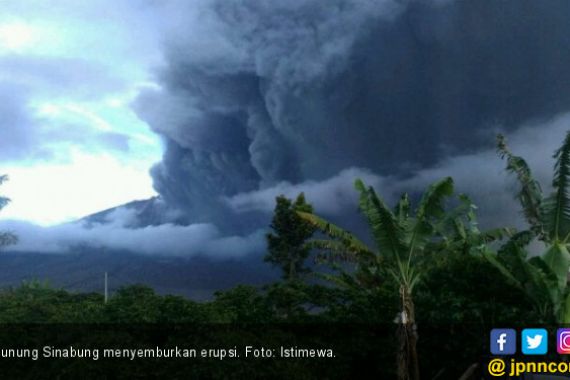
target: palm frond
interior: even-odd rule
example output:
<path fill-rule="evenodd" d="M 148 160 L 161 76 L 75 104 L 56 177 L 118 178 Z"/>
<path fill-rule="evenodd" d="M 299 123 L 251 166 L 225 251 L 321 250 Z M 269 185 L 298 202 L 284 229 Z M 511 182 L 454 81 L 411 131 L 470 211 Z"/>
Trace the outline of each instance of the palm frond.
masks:
<path fill-rule="evenodd" d="M 356 252 L 348 247 L 341 241 L 328 239 L 317 239 L 307 242 L 305 246 L 310 249 L 315 249 L 319 250 L 315 260 L 318 263 L 325 263 L 332 264 L 340 261 L 345 262 L 355 262 L 363 259 L 364 252 L 360 251 Z"/>
<path fill-rule="evenodd" d="M 401 226 L 393 213 L 376 193 L 372 187 L 367 188 L 361 180 L 356 180 L 355 185 L 356 189 L 360 192 L 360 209 L 367 218 L 380 254 L 397 257 L 405 251 L 405 228 Z"/>
<path fill-rule="evenodd" d="M 498 228 L 487 230 L 481 233 L 481 237 L 482 241 L 486 243 L 490 243 L 508 238 L 512 237 L 516 234 L 516 230 L 512 228 L 502 227 L 503 228 Z"/>
<path fill-rule="evenodd" d="M 549 248 L 542 258 L 546 264 L 550 269 L 556 276 L 558 280 L 558 284 L 560 288 L 565 288 L 568 280 L 568 274 L 570 266 L 570 254 L 567 249 L 565 245 L 555 243 Z"/>
<path fill-rule="evenodd" d="M 567 134 L 562 147 L 555 152 L 554 157 L 556 160 L 554 178 L 553 183 L 554 193 L 544 200 L 542 210 L 543 222 L 547 230 L 551 241 L 561 241 L 566 239 L 570 232 L 570 196 L 569 192 L 570 188 L 570 132 Z"/>
<path fill-rule="evenodd" d="M 420 274 L 413 266 L 406 262 L 397 259 L 396 268 L 389 271 L 396 280 L 399 283 L 403 285 L 411 292 L 420 280 Z"/>
<path fill-rule="evenodd" d="M 532 231 L 524 230 L 526 231 L 521 231 L 513 234 L 509 241 L 502 246 L 499 251 L 499 256 L 515 247 L 519 247 L 522 248 L 528 245 L 534 239 L 534 235 Z"/>
<path fill-rule="evenodd" d="M 408 218 L 409 218 L 410 210 L 411 206 L 408 194 L 404 193 L 401 197 L 395 208 L 395 214 L 398 221 L 401 225 L 407 224 Z"/>
<path fill-rule="evenodd" d="M 559 303 L 562 288 L 559 285 L 558 277 L 544 259 L 536 255 L 528 260 L 529 265 L 526 269 L 526 276 L 531 280 L 527 282 L 527 288 L 535 299 L 543 301 L 545 295 L 547 295 L 550 299 L 555 309 Z"/>
<path fill-rule="evenodd" d="M 450 235 L 456 235 L 463 239 L 467 239 L 467 233 L 470 232 L 478 234 L 477 221 L 475 213 L 476 207 L 469 197 L 464 194 L 459 194 L 458 197 L 460 203 L 452 209 L 446 212 L 444 216 L 434 224 L 434 228 L 437 233 L 444 238 Z"/>
<path fill-rule="evenodd" d="M 516 273 L 523 273 L 528 254 L 525 248 L 534 238 L 534 233 L 531 231 L 523 231 L 515 234 L 504 244 L 498 249 L 497 258 L 507 265 Z"/>
<path fill-rule="evenodd" d="M 496 268 L 512 283 L 522 290 L 541 313 L 546 315 L 548 311 L 557 305 L 560 292 L 558 278 L 549 265 L 544 261 L 542 257 L 536 256 L 527 260 L 528 254 L 524 248 L 534 237 L 534 233 L 530 231 L 524 231 L 516 234 L 505 244 L 502 246 L 497 255 L 493 254 L 490 250 L 483 254 L 492 265 Z M 545 307 L 545 305 L 551 305 L 551 308 Z"/>
<path fill-rule="evenodd" d="M 373 251 L 368 248 L 368 246 L 361 241 L 353 234 L 313 214 L 300 211 L 296 213 L 304 220 L 328 236 L 341 242 L 347 251 L 356 254 L 361 254 L 367 256 L 374 255 Z"/>
<path fill-rule="evenodd" d="M 568 291 L 564 294 L 563 299 L 563 303 L 558 313 L 558 319 L 561 323 L 565 325 L 570 324 L 570 291 Z"/>
<path fill-rule="evenodd" d="M 410 235 L 408 247 L 408 261 L 410 261 L 416 247 L 423 247 L 433 235 L 434 231 L 438 231 L 436 225 L 441 222 L 445 217 L 444 200 L 453 194 L 453 180 L 449 177 L 447 177 L 431 185 L 430 185 L 421 198 L 416 214 L 415 222 Z M 454 219 L 453 223 L 457 222 Z"/>
<path fill-rule="evenodd" d="M 453 194 L 454 188 L 452 177 L 447 177 L 430 185 L 422 197 L 419 204 L 417 212 L 417 219 L 419 220 L 433 218 L 440 218 L 444 213 L 444 200 Z"/>
<path fill-rule="evenodd" d="M 516 175 L 520 185 L 520 189 L 515 196 L 519 201 L 522 207 L 524 215 L 531 228 L 539 237 L 544 238 L 545 233 L 541 215 L 541 207 L 543 196 L 542 190 L 540 184 L 535 180 L 529 167 L 524 159 L 511 153 L 506 143 L 504 136 L 500 134 L 497 137 L 497 150 L 501 158 L 507 160 L 506 170 Z"/>
<path fill-rule="evenodd" d="M 340 272 L 339 274 L 321 273 L 316 273 L 315 276 L 319 278 L 346 290 L 354 291 L 359 292 L 365 292 L 369 290 L 362 286 L 355 277 L 345 272 Z"/>
<path fill-rule="evenodd" d="M 511 273 L 516 274 L 517 278 L 522 282 L 528 282 L 532 274 L 528 272 L 528 260 L 527 262 L 528 253 L 525 248 L 530 243 L 534 237 L 534 234 L 530 231 L 523 231 L 514 235 L 504 244 L 499 248 L 497 255 L 497 259 L 504 265 L 509 268 Z"/>
<path fill-rule="evenodd" d="M 502 274 L 508 279 L 511 284 L 524 291 L 524 287 L 520 280 L 516 278 L 514 274 L 500 261 L 498 259 L 492 252 L 486 251 L 483 254 L 486 259 Z"/>

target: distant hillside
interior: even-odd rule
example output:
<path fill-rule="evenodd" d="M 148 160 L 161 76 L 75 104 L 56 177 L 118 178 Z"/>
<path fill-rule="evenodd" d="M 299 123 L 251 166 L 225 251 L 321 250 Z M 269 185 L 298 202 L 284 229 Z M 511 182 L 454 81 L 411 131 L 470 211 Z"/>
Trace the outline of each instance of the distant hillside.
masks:
<path fill-rule="evenodd" d="M 254 255 L 237 259 L 213 259 L 203 256 L 194 256 L 186 258 L 176 257 L 143 255 L 132 252 L 95 248 L 81 246 L 74 248 L 74 254 L 49 254 L 33 252 L 12 252 L 8 251 L 0 253 L 0 287 L 18 285 L 24 280 L 34 279 L 47 280 L 53 285 L 79 291 L 102 291 L 104 272 L 108 272 L 110 290 L 117 289 L 120 285 L 139 283 L 147 284 L 160 293 L 178 294 L 201 300 L 209 298 L 215 291 L 229 288 L 241 283 L 260 285 L 274 280 L 278 277 L 268 264 L 264 263 L 262 257 Z M 183 225 L 189 224 L 187 218 L 182 214 L 172 210 L 158 196 L 145 200 L 135 201 L 84 217 L 81 221 L 91 224 L 106 224 L 114 212 L 120 208 L 136 211 L 136 219 L 126 227 L 136 228 L 167 223 Z"/>
<path fill-rule="evenodd" d="M 137 222 L 129 227 L 137 228 L 147 226 L 153 226 L 168 223 L 183 225 L 189 224 L 188 218 L 182 214 L 169 208 L 160 197 L 154 197 L 147 199 L 134 201 L 89 215 L 79 220 L 89 223 L 106 223 L 113 212 L 120 208 L 124 208 L 130 210 L 135 210 L 137 217 Z"/>
<path fill-rule="evenodd" d="M 171 258 L 138 255 L 126 252 L 96 251 L 85 248 L 83 252 L 75 254 L 45 254 L 4 252 L 0 256 L 0 286 L 11 286 L 18 285 L 24 280 L 34 279 L 47 280 L 53 285 L 70 290 L 103 292 L 104 272 L 108 272 L 110 290 L 112 291 L 125 284 L 143 283 L 152 287 L 158 292 L 164 294 L 179 294 L 198 300 L 208 299 L 215 291 L 229 288 L 240 283 L 259 285 L 278 279 L 276 274 L 258 255 L 238 260 L 213 260 L 205 257 Z"/>

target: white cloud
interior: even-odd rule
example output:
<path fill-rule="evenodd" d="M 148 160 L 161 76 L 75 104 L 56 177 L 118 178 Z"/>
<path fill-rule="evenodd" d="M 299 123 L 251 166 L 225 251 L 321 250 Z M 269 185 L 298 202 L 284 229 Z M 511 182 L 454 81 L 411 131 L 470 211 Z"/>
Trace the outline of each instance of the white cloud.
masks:
<path fill-rule="evenodd" d="M 185 226 L 166 224 L 141 228 L 131 228 L 127 227 L 135 216 L 133 211 L 122 209 L 118 209 L 108 217 L 108 223 L 89 226 L 85 223 L 71 223 L 48 227 L 41 227 L 27 222 L 5 221 L 0 223 L 0 229 L 12 231 L 18 235 L 20 242 L 10 250 L 25 252 L 56 253 L 70 253 L 77 247 L 84 244 L 97 248 L 119 250 L 127 250 L 134 253 L 151 255 L 180 256 L 206 255 L 211 258 L 221 258 L 238 257 L 253 253 L 262 251 L 265 246 L 264 231 L 260 230 L 247 236 L 223 236 L 217 228 L 211 224 L 196 224 Z"/>
<path fill-rule="evenodd" d="M 299 184 L 292 184 L 288 182 L 282 182 L 272 187 L 256 191 L 238 194 L 225 200 L 236 212 L 255 211 L 271 212 L 275 206 L 275 196 L 284 195 L 290 198 L 295 198 L 299 193 L 304 192 L 307 199 L 313 204 L 317 211 L 326 214 L 338 214 L 350 208 L 354 209 L 358 198 L 354 185 L 355 179 L 360 178 L 368 185 L 376 187 L 383 187 L 387 179 L 374 174 L 367 169 L 351 168 L 342 171 L 337 175 L 324 181 L 309 181 Z"/>
<path fill-rule="evenodd" d="M 20 51 L 30 46 L 36 42 L 38 33 L 36 29 L 25 23 L 20 21 L 21 22 L 13 22 L 0 25 L 0 51 L 4 49 L 12 51 Z"/>
<path fill-rule="evenodd" d="M 51 225 L 72 220 L 137 199 L 145 199 L 155 195 L 147 168 L 150 162 L 122 162 L 111 155 L 88 155 L 74 152 L 67 163 L 48 163 L 31 167 L 23 166 L 2 167 L 0 170 L 10 176 L 10 180 L 1 186 L 2 193 L 12 199 L 12 203 L 0 213 L 0 219 L 20 219 L 44 225 Z"/>
<path fill-rule="evenodd" d="M 3 118 L 0 122 L 1 146 L 0 174 L 8 174 L 11 180 L 0 188 L 0 192 L 12 198 L 12 204 L 0 213 L 0 219 L 15 218 L 46 225 L 64 222 L 136 199 L 147 198 L 155 194 L 148 171 L 153 164 L 160 160 L 162 149 L 159 138 L 130 110 L 130 103 L 152 76 L 150 69 L 160 62 L 161 53 L 152 17 L 153 7 L 146 5 L 144 0 L 108 6 L 93 2 L 58 1 L 47 4 L 41 1 L 31 0 L 25 4 L 18 2 L 3 2 L 0 18 L 0 88 L 4 99 Z"/>

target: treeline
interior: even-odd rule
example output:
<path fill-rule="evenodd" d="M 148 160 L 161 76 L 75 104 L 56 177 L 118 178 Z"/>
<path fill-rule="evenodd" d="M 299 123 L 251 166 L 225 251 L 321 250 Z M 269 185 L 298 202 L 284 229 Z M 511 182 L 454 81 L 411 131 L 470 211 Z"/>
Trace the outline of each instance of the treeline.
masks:
<path fill-rule="evenodd" d="M 0 339 L 8 347 L 21 344 L 21 335 L 31 336 L 26 330 L 16 336 L 5 334 L 14 328 L 8 325 L 41 324 L 56 331 L 79 330 L 75 336 L 90 335 L 86 342 L 72 340 L 74 346 L 101 345 L 92 326 L 108 326 L 113 336 L 105 345 L 121 347 L 122 341 L 115 339 L 114 329 L 127 336 L 128 347 L 155 347 L 152 340 L 135 332 L 126 334 L 121 326 L 186 326 L 188 331 L 169 331 L 170 340 L 156 342 L 159 346 L 174 344 L 183 347 L 195 345 L 199 347 L 233 347 L 237 345 L 277 346 L 293 341 L 290 346 L 334 348 L 340 359 L 323 363 L 323 367 L 313 368 L 314 362 L 286 363 L 281 371 L 292 371 L 287 365 L 295 365 L 300 378 L 310 378 L 328 374 L 327 378 L 344 378 L 365 367 L 371 377 L 393 378 L 397 376 L 396 355 L 399 349 L 396 319 L 400 305 L 397 288 L 389 281 L 381 283 L 373 292 L 298 281 L 283 281 L 260 288 L 244 285 L 217 293 L 210 302 L 198 302 L 179 296 L 156 294 L 153 289 L 143 285 L 126 286 L 115 291 L 106 304 L 101 293 L 75 293 L 52 287 L 45 283 L 33 281 L 0 292 L 0 325 L 5 327 Z M 503 279 L 494 267 L 482 258 L 454 254 L 444 257 L 432 267 L 416 293 L 416 310 L 420 338 L 418 342 L 419 365 L 423 374 L 430 378 L 443 371 L 445 378 L 456 378 L 487 350 L 488 331 L 495 326 L 534 324 L 538 318 L 521 292 Z M 231 362 L 211 361 L 206 368 L 221 373 L 231 370 Z M 268 363 L 256 362 L 247 366 L 257 376 L 269 370 Z M 203 337 L 200 343 L 194 343 L 197 329 L 212 330 L 212 336 Z M 44 338 L 43 329 L 37 341 L 66 347 L 55 338 Z M 223 333 L 223 326 L 227 326 L 231 333 Z M 42 345 L 33 340 L 32 347 Z M 69 362 L 61 364 L 66 369 Z M 51 362 L 45 366 L 51 368 Z"/>
<path fill-rule="evenodd" d="M 570 323 L 570 291 L 568 286 L 570 227 L 570 133 L 556 153 L 552 194 L 544 194 L 524 160 L 510 152 L 503 137 L 499 135 L 497 147 L 500 155 L 507 163 L 507 171 L 517 178 L 520 186 L 515 195 L 519 200 L 528 229 L 518 231 L 508 227 L 482 231 L 477 223 L 476 207 L 467 195 L 455 193 L 452 178 L 445 178 L 429 186 L 416 203 L 405 193 L 392 208 L 371 188 L 358 179 L 354 185 L 360 196 L 359 208 L 370 229 L 372 246 L 367 245 L 350 232 L 318 216 L 301 193 L 294 201 L 282 196 L 277 198 L 270 232 L 267 236 L 268 250 L 265 261 L 281 269 L 282 280 L 260 288 L 244 285 L 216 293 L 210 302 L 197 302 L 173 295 L 159 296 L 150 288 L 140 285 L 122 287 L 105 303 L 101 294 L 75 294 L 34 282 L 0 292 L 0 323 L 193 324 L 331 325 L 380 327 L 383 332 L 370 339 L 363 339 L 350 351 L 356 358 L 365 346 L 377 353 L 377 367 L 390 377 L 405 379 L 434 378 L 458 378 L 467 367 L 488 351 L 488 331 L 494 327 Z M 544 248 L 541 252 L 529 253 L 532 242 Z"/>
<path fill-rule="evenodd" d="M 0 293 L 0 323 L 244 323 L 336 323 L 393 324 L 399 309 L 399 300 L 393 286 L 386 284 L 374 292 L 360 294 L 355 291 L 313 284 L 279 282 L 263 288 L 241 285 L 226 291 L 217 292 L 211 301 L 197 302 L 181 296 L 156 294 L 152 288 L 144 285 L 125 286 L 115 291 L 106 304 L 101 293 L 76 293 L 52 287 L 47 282 L 29 281 L 17 287 L 4 289 Z M 493 266 L 478 258 L 455 257 L 448 257 L 432 269 L 423 286 L 418 291 L 416 306 L 419 321 L 428 324 L 471 323 L 488 325 L 508 323 L 536 322 L 537 315 L 529 311 L 529 304 L 519 290 L 503 280 Z"/>

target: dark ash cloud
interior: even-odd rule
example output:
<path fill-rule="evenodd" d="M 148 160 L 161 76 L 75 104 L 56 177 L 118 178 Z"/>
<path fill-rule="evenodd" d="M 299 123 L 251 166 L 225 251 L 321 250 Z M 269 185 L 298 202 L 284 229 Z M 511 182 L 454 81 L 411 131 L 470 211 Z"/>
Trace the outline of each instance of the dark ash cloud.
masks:
<path fill-rule="evenodd" d="M 445 158 L 432 167 L 418 170 L 405 178 L 377 175 L 365 169 L 352 168 L 341 171 L 338 175 L 321 181 L 309 180 L 295 184 L 284 182 L 259 190 L 241 193 L 223 199 L 227 212 L 225 217 L 243 220 L 248 213 L 260 213 L 267 216 L 273 211 L 275 197 L 282 194 L 292 198 L 302 191 L 319 213 L 346 227 L 358 231 L 366 240 L 365 228 L 362 217 L 357 214 L 357 193 L 353 186 L 354 180 L 359 177 L 368 185 L 373 186 L 389 205 L 394 205 L 402 193 L 407 192 L 415 199 L 430 184 L 447 176 L 455 178 L 456 192 L 471 194 L 479 209 L 480 220 L 485 227 L 506 226 L 524 227 L 521 210 L 514 196 L 518 185 L 516 179 L 505 172 L 504 166 L 494 149 L 483 149 L 477 152 Z M 12 250 L 24 252 L 60 253 L 73 252 L 84 245 L 97 248 L 133 252 L 145 255 L 187 257 L 202 255 L 217 259 L 237 258 L 252 254 L 262 254 L 265 249 L 265 226 L 257 224 L 258 229 L 248 233 L 228 233 L 211 223 L 190 223 L 184 214 L 164 203 L 162 198 L 157 197 L 149 201 L 137 201 L 115 209 L 107 210 L 74 223 L 44 228 L 27 223 L 8 221 L 0 222 L 0 229 L 12 231 L 19 235 L 21 242 Z M 566 114 L 538 125 L 531 124 L 525 125 L 509 136 L 510 148 L 517 154 L 523 154 L 541 182 L 545 192 L 550 191 L 553 161 L 551 153 L 556 149 L 564 136 L 570 119 L 570 115 Z"/>
<path fill-rule="evenodd" d="M 526 0 L 491 2 L 366 1 L 340 0 L 328 2 L 325 8 L 320 1 L 304 0 L 282 3 L 243 0 L 211 1 L 186 6 L 179 4 L 164 45 L 166 65 L 157 75 L 161 89 L 142 93 L 134 108 L 166 142 L 165 159 L 152 170 L 155 186 L 167 202 L 185 210 L 194 221 L 222 223 L 228 218 L 228 198 L 232 211 L 249 203 L 248 194 L 266 194 L 261 202 L 267 205 L 271 188 L 285 182 L 294 186 L 331 179 L 349 168 L 363 168 L 399 183 L 429 168 L 437 168 L 455 156 L 468 157 L 492 146 L 497 129 L 510 133 L 531 122 L 540 130 L 542 122 L 570 109 L 570 84 L 568 39 L 570 28 L 565 16 L 570 10 L 570 3 L 563 1 L 541 2 Z M 451 174 L 468 170 L 478 162 L 459 159 Z M 471 193 L 485 194 L 485 189 L 472 187 Z M 501 171 L 502 163 L 493 160 L 494 167 Z"/>
<path fill-rule="evenodd" d="M 169 23 L 154 20 L 163 33 L 164 64 L 156 73 L 157 87 L 143 91 L 132 107 L 164 140 L 166 149 L 162 160 L 151 171 L 156 189 L 169 206 L 184 211 L 186 226 L 170 224 L 133 227 L 112 222 L 96 226 L 69 225 L 52 229 L 52 236 L 44 244 L 77 235 L 79 240 L 122 247 L 148 244 L 148 251 L 184 254 L 191 245 L 201 252 L 232 252 L 235 244 L 239 252 L 260 248 L 263 240 L 260 228 L 266 227 L 275 195 L 283 193 L 291 197 L 304 190 L 319 212 L 339 217 L 356 211 L 353 177 L 364 177 L 391 203 L 402 191 L 419 192 L 429 183 L 448 175 L 455 176 L 458 190 L 470 194 L 479 205 L 482 219 L 487 225 L 510 224 L 520 220 L 516 203 L 512 198 L 514 181 L 503 173 L 504 165 L 494 153 L 494 135 L 498 130 L 508 134 L 517 153 L 528 157 L 538 177 L 547 185 L 552 168 L 551 152 L 562 141 L 570 109 L 569 24 L 570 2 L 560 1 L 511 0 L 488 2 L 461 0 L 451 1 L 345 0 L 318 1 L 200 0 L 144 3 Z"/>
<path fill-rule="evenodd" d="M 269 214 L 275 208 L 275 197 L 282 194 L 292 199 L 302 191 L 319 213 L 340 220 L 355 213 L 357 202 L 357 192 L 353 185 L 355 179 L 360 178 L 368 185 L 373 186 L 389 205 L 394 205 L 402 194 L 407 192 L 416 198 L 432 183 L 448 176 L 454 177 L 456 192 L 471 195 L 478 207 L 481 220 L 486 227 L 495 227 L 513 225 L 520 228 L 524 227 L 522 211 L 514 195 L 518 190 L 519 184 L 514 175 L 508 173 L 505 169 L 506 163 L 501 160 L 494 148 L 490 148 L 471 153 L 458 155 L 445 158 L 433 166 L 415 171 L 406 177 L 386 176 L 377 175 L 367 170 L 353 168 L 344 170 L 337 175 L 322 181 L 309 180 L 295 184 L 284 182 L 259 190 L 238 194 L 225 200 L 237 212 L 246 212 L 257 211 Z M 564 138 L 570 124 L 570 114 L 564 114 L 539 124 L 527 124 L 522 126 L 515 132 L 509 134 L 509 145 L 514 154 L 523 156 L 541 185 L 545 194 L 551 192 L 554 161 L 552 155 Z"/>

